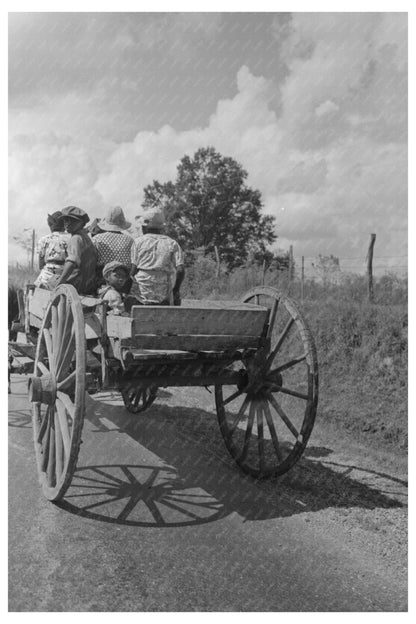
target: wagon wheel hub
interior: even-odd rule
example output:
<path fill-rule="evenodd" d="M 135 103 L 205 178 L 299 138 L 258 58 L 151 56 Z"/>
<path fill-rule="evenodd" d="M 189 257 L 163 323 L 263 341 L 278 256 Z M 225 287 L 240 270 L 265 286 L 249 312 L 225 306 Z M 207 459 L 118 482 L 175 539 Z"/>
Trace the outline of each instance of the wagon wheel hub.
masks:
<path fill-rule="evenodd" d="M 28 383 L 28 398 L 31 403 L 42 403 L 46 405 L 54 405 L 56 400 L 57 385 L 55 377 L 52 373 L 41 377 L 31 376 Z"/>

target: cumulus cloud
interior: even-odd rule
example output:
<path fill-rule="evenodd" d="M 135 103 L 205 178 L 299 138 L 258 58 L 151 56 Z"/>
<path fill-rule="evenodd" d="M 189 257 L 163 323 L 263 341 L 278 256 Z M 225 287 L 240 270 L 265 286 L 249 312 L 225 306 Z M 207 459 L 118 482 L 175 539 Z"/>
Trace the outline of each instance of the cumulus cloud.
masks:
<path fill-rule="evenodd" d="M 288 71 L 284 79 L 276 80 L 253 74 L 248 66 L 242 66 L 236 76 L 237 91 L 233 97 L 219 100 L 206 125 L 182 132 L 167 124 L 156 131 L 139 131 L 132 140 L 116 144 L 97 130 L 83 140 L 82 128 L 69 138 L 53 135 L 30 136 L 30 122 L 36 119 L 41 130 L 40 113 L 16 118 L 14 128 L 22 128 L 27 136 L 12 139 L 10 162 L 10 225 L 37 226 L 47 210 L 77 202 L 95 217 L 110 204 L 121 204 L 130 220 L 139 210 L 144 186 L 156 179 L 163 182 L 174 178 L 179 160 L 185 154 L 191 155 L 201 146 L 212 145 L 225 155 L 235 157 L 249 173 L 248 183 L 262 191 L 266 213 L 276 215 L 279 247 L 293 245 L 297 255 L 313 256 L 332 253 L 339 256 L 364 255 L 370 232 L 377 232 L 377 245 L 385 255 L 401 255 L 406 244 L 407 211 L 406 16 L 398 14 L 298 14 L 289 19 L 281 20 L 274 27 Z M 86 101 L 79 106 L 93 106 Z"/>

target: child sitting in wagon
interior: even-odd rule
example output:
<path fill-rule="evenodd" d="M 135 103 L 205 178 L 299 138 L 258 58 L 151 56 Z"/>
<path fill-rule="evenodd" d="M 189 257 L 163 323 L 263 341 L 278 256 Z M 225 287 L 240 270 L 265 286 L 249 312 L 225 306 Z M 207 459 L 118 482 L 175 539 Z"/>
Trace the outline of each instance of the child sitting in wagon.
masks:
<path fill-rule="evenodd" d="M 124 314 L 126 312 L 125 303 L 126 296 L 122 291 L 129 277 L 130 268 L 119 261 L 111 261 L 104 266 L 102 273 L 105 280 L 106 284 L 99 289 L 98 293 L 100 297 L 108 302 L 109 314 L 118 315 Z"/>

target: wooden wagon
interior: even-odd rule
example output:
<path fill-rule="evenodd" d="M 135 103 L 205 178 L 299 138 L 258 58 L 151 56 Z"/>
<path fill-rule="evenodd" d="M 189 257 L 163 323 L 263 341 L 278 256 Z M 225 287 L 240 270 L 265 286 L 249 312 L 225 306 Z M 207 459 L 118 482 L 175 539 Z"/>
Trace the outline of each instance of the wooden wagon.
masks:
<path fill-rule="evenodd" d="M 32 405 L 33 428 L 38 474 L 44 494 L 50 500 L 60 500 L 70 485 L 76 466 L 81 440 L 85 409 L 85 393 L 111 389 L 120 391 L 128 412 L 138 414 L 150 407 L 156 398 L 158 387 L 185 386 L 213 386 L 219 425 L 227 450 L 242 470 L 256 478 L 283 474 L 298 460 L 305 448 L 313 427 L 318 402 L 318 370 L 315 345 L 298 305 L 274 288 L 262 286 L 250 290 L 241 301 L 207 301 L 185 300 L 181 307 L 157 306 L 133 306 L 129 316 L 115 316 L 107 313 L 106 303 L 98 299 L 80 296 L 71 285 L 61 285 L 52 292 L 28 286 L 19 325 L 26 335 L 26 344 L 14 344 L 15 352 L 34 358 L 33 373 L 29 379 L 29 399 Z"/>

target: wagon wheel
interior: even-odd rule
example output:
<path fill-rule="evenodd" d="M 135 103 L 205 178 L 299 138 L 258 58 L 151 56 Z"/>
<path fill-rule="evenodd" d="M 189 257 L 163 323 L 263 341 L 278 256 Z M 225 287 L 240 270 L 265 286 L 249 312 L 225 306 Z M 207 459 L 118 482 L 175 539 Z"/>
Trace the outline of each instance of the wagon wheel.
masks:
<path fill-rule="evenodd" d="M 33 403 L 32 415 L 35 450 L 39 478 L 45 497 L 56 502 L 63 497 L 70 484 L 75 469 L 80 446 L 85 407 L 86 348 L 83 311 L 77 291 L 71 285 L 61 285 L 53 291 L 40 328 L 36 352 L 34 371 L 29 388 L 29 398 Z"/>
<path fill-rule="evenodd" d="M 263 477 L 282 474 L 289 470 L 302 454 L 310 436 L 316 415 L 318 396 L 318 368 L 315 345 L 307 325 L 296 304 L 290 299 L 272 287 L 258 287 L 249 291 L 244 297 L 244 301 L 268 307 L 270 311 L 266 337 L 270 340 L 265 350 L 255 364 L 254 373 L 247 362 L 247 369 L 242 371 L 241 383 L 236 387 L 217 384 L 215 388 L 216 407 L 221 431 L 227 448 L 238 465 L 246 472 L 256 477 Z"/>
<path fill-rule="evenodd" d="M 127 410 L 132 413 L 137 413 L 145 411 L 146 409 L 150 407 L 156 398 L 157 394 L 157 386 L 152 386 L 148 387 L 131 384 L 122 389 L 121 392 L 124 404 Z"/>

